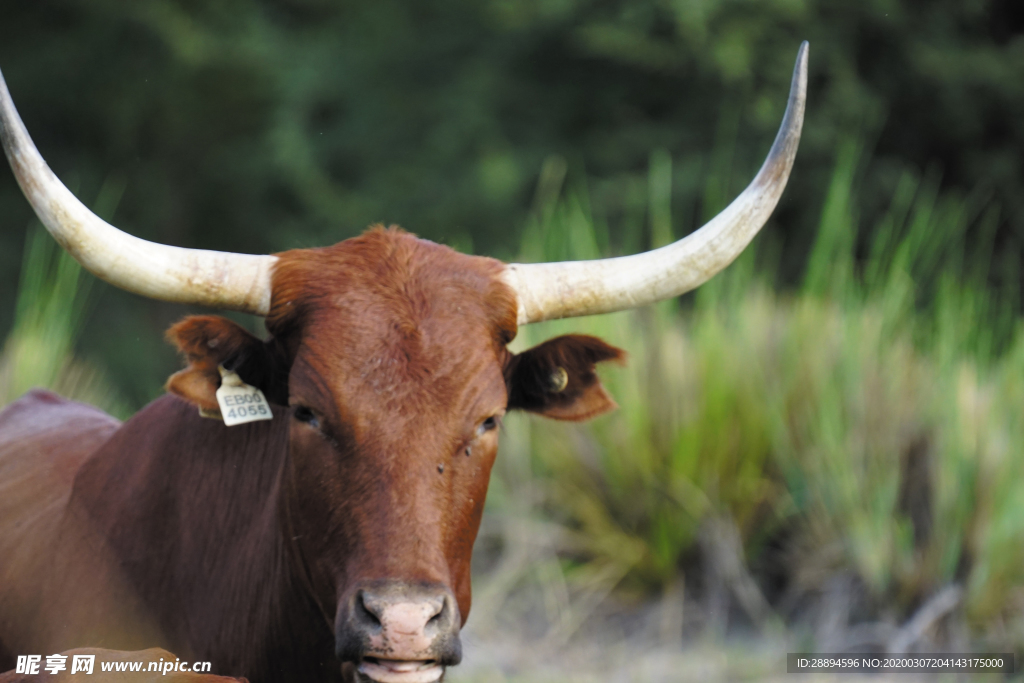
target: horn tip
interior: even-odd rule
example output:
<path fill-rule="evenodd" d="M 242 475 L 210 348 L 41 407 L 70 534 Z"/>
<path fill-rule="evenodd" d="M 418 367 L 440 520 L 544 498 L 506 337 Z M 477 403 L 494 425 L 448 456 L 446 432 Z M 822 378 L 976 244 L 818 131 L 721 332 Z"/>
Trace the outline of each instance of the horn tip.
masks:
<path fill-rule="evenodd" d="M 809 42 L 804 39 L 799 48 L 793 73 L 787 107 L 778 134 L 766 161 L 766 166 L 779 164 L 782 168 L 791 165 L 798 146 L 803 123 L 808 78 Z"/>
<path fill-rule="evenodd" d="M 809 42 L 805 39 L 799 47 L 793 74 L 791 89 L 794 95 L 798 93 L 802 96 L 806 90 L 806 86 L 809 58 Z"/>
<path fill-rule="evenodd" d="M 809 41 L 803 40 L 799 48 L 796 63 L 794 78 L 799 74 L 801 80 L 806 82 L 809 58 Z"/>

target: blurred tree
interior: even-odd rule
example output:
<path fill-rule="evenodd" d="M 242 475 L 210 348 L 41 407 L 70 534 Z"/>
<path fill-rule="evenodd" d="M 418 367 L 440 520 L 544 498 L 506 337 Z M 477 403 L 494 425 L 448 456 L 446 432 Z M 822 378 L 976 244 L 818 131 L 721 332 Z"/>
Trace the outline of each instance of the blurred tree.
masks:
<path fill-rule="evenodd" d="M 591 182 L 595 214 L 607 226 L 613 251 L 649 242 L 634 235 L 636 188 L 645 186 L 652 151 L 674 161 L 669 195 L 676 233 L 689 231 L 736 193 L 760 164 L 781 115 L 798 41 L 810 39 L 812 80 L 808 121 L 796 173 L 771 230 L 783 239 L 783 276 L 795 282 L 810 247 L 840 137 L 853 132 L 873 143 L 862 179 L 863 217 L 880 215 L 902 171 L 936 167 L 944 187 L 974 193 L 1001 206 L 998 237 L 1008 254 L 1024 233 L 1024 10 L 1017 0 L 486 0 L 340 2 L 329 0 L 135 0 L 38 0 L 7 5 L 0 13 L 0 65 L 29 129 L 54 170 L 81 196 L 90 200 L 112 173 L 127 183 L 114 223 L 138 236 L 183 246 L 262 252 L 330 243 L 358 233 L 370 222 L 396 222 L 430 239 L 505 258 L 515 254 L 543 160 L 554 154 L 568 159 L 570 182 Z M 83 331 L 88 354 L 99 354 L 137 404 L 154 396 L 176 361 L 158 336 L 183 308 L 147 302 L 102 286 L 96 313 Z M 10 326 L 21 246 L 31 214 L 9 174 L 0 172 L 0 329 Z"/>

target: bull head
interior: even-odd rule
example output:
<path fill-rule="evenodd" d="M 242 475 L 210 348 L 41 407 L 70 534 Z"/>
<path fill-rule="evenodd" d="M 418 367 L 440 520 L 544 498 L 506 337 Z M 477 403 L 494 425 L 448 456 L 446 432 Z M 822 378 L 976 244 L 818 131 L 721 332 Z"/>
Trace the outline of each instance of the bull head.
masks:
<path fill-rule="evenodd" d="M 622 359 L 622 352 L 595 338 L 573 335 L 557 338 L 517 355 L 505 349 L 520 325 L 551 319 L 611 312 L 675 297 L 702 284 L 736 258 L 766 222 L 784 189 L 796 154 L 804 114 L 808 47 L 804 42 L 797 56 L 786 113 L 769 155 L 751 184 L 720 214 L 687 238 L 648 253 L 594 261 L 514 265 L 462 254 L 394 229 L 378 228 L 334 246 L 262 256 L 185 249 L 150 243 L 123 233 L 90 212 L 54 176 L 30 140 L 0 76 L 0 138 L 20 186 L 46 228 L 86 269 L 112 284 L 147 297 L 264 315 L 270 338 L 262 341 L 223 317 L 190 317 L 171 328 L 169 338 L 188 356 L 188 366 L 168 380 L 169 391 L 202 409 L 215 410 L 220 365 L 234 370 L 277 405 L 275 423 L 287 430 L 289 483 L 281 505 L 309 594 L 334 630 L 335 654 L 350 675 L 387 683 L 432 683 L 461 658 L 458 633 L 470 610 L 470 557 L 497 448 L 497 427 L 505 410 L 520 409 L 563 420 L 584 420 L 615 407 L 594 372 L 597 362 Z"/>

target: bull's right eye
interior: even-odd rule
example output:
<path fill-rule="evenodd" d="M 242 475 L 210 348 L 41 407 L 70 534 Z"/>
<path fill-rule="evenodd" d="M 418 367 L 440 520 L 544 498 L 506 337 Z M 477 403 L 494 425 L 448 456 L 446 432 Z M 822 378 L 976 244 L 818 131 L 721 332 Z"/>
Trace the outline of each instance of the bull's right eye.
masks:
<path fill-rule="evenodd" d="M 315 414 L 310 408 L 300 405 L 295 408 L 294 413 L 294 417 L 299 421 L 308 424 L 313 427 L 319 427 L 319 422 Z"/>

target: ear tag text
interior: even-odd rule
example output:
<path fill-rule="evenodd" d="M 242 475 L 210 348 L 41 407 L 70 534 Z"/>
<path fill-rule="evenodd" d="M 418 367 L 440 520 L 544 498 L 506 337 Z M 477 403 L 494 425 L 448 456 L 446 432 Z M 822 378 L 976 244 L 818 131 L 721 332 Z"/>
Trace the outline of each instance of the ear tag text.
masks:
<path fill-rule="evenodd" d="M 261 390 L 242 381 L 238 374 L 218 366 L 222 378 L 221 385 L 216 392 L 216 396 L 220 409 L 221 415 L 226 426 L 231 426 L 259 420 L 271 420 L 273 416 L 270 406 Z"/>

